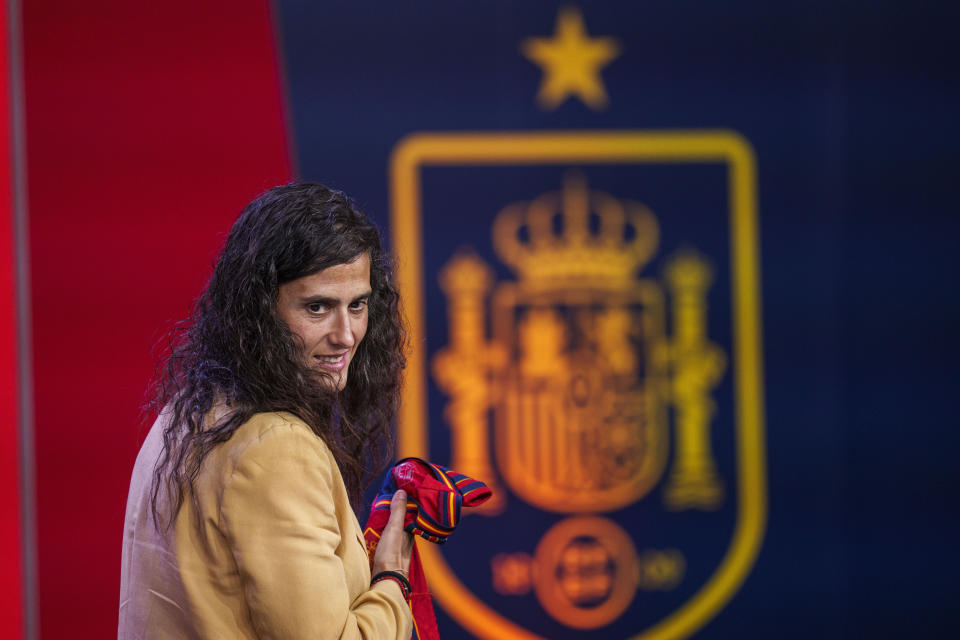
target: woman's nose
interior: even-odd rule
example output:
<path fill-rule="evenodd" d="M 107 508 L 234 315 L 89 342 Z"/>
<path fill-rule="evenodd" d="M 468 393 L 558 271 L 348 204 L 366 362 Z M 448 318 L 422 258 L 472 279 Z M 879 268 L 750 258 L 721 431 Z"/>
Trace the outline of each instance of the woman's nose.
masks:
<path fill-rule="evenodd" d="M 353 329 L 352 320 L 347 310 L 342 310 L 336 314 L 334 321 L 334 326 L 332 332 L 332 340 L 336 345 L 348 348 L 352 348 L 355 343 L 355 333 Z"/>

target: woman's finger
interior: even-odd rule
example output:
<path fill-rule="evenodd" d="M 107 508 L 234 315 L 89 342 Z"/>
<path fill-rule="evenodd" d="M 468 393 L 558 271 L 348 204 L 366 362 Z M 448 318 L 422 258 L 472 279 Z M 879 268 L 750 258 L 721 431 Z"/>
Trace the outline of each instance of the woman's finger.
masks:
<path fill-rule="evenodd" d="M 391 527 L 402 530 L 406 511 L 407 498 L 406 493 L 402 490 L 397 490 L 394 494 L 391 500 L 390 510 L 391 511 L 386 528 Z"/>

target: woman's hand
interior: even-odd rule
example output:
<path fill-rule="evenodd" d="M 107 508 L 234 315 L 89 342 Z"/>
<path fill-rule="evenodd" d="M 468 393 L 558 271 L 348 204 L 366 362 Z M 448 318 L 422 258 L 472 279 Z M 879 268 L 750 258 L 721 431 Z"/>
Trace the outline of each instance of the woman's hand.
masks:
<path fill-rule="evenodd" d="M 406 512 L 406 493 L 399 489 L 391 499 L 390 516 L 377 546 L 372 567 L 372 574 L 376 575 L 383 571 L 400 571 L 404 576 L 408 576 L 410 560 L 414 541 L 412 535 L 404 530 L 404 520 Z"/>

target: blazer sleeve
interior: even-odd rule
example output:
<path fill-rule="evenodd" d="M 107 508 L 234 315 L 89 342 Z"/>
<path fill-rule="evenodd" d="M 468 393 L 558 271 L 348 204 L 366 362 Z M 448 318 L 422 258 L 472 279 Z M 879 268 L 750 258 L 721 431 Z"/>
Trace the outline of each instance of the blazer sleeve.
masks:
<path fill-rule="evenodd" d="M 410 640 L 412 616 L 398 586 L 392 581 L 383 581 L 351 601 L 345 573 L 350 570 L 335 552 L 341 543 L 341 530 L 334 504 L 334 463 L 324 444 L 307 430 L 287 425 L 269 429 L 243 451 L 224 487 L 220 514 L 221 526 L 232 549 L 254 629 L 262 639 L 317 639 L 392 638 Z"/>

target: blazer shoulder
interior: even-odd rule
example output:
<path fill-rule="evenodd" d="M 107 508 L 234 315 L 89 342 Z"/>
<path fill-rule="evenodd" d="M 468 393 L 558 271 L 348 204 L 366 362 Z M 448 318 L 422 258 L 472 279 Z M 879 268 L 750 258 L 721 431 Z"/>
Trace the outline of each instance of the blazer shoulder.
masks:
<path fill-rule="evenodd" d="M 245 423 L 238 428 L 231 440 L 237 437 L 237 445 L 250 444 L 267 440 L 278 439 L 290 442 L 298 442 L 302 445 L 330 454 L 329 448 L 325 441 L 312 430 L 304 420 L 289 412 L 265 412 L 255 414 Z"/>
<path fill-rule="evenodd" d="M 215 454 L 221 461 L 216 466 L 222 469 L 227 477 L 231 476 L 238 466 L 244 462 L 276 457 L 301 460 L 310 459 L 324 468 L 334 464 L 333 455 L 326 443 L 300 418 L 288 412 L 265 412 L 255 414 L 235 431 L 226 443 L 220 446 Z"/>

